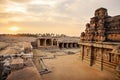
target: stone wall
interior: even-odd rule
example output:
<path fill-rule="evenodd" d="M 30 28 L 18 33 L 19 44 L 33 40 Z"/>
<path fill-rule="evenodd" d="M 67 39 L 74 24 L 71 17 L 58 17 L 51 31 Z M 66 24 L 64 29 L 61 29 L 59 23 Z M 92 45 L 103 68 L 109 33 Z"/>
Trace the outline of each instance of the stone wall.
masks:
<path fill-rule="evenodd" d="M 104 43 L 100 43 L 92 42 L 93 43 L 87 42 L 81 42 L 80 44 L 81 48 L 80 46 L 80 52 L 81 60 L 85 62 L 91 66 L 99 68 L 101 70 L 108 70 L 115 73 L 117 72 L 116 70 L 117 66 L 120 66 L 120 53 L 113 52 L 113 51 L 117 45 L 118 46 L 120 47 L 120 43 L 116 43 L 114 44 L 110 43 L 106 43 L 102 42 Z M 120 50 L 120 49 L 116 49 L 116 50 Z"/>

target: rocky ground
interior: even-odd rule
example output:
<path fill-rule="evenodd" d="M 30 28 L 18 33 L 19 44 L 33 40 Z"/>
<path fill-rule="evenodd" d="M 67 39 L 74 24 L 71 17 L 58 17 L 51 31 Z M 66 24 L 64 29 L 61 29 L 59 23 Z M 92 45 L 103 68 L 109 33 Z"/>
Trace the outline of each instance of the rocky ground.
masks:
<path fill-rule="evenodd" d="M 31 44 L 28 42 L 12 42 L 14 43 L 6 42 L 0 42 L 0 55 L 7 54 L 14 54 L 19 53 L 24 50 L 28 48 L 31 48 Z"/>
<path fill-rule="evenodd" d="M 22 36 L 24 37 L 20 36 L 0 36 L 0 41 L 3 42 L 7 42 L 11 43 L 16 42 L 32 42 L 36 40 L 36 38 L 32 37 L 26 37 Z"/>

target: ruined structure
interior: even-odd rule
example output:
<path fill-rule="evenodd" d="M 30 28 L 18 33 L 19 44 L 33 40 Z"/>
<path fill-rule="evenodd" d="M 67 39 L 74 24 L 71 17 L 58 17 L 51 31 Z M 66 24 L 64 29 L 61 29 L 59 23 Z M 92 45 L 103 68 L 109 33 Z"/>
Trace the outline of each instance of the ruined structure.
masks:
<path fill-rule="evenodd" d="M 58 37 L 60 38 L 56 37 L 44 36 L 46 37 L 41 37 L 37 38 L 35 42 L 32 42 L 32 44 L 34 48 L 46 49 L 50 48 L 49 49 L 53 48 L 51 49 L 60 48 L 78 48 L 79 46 L 78 41 L 79 43 L 79 38 L 65 37 Z"/>
<path fill-rule="evenodd" d="M 50 37 L 39 37 L 35 40 L 36 41 L 31 43 L 34 49 L 35 48 L 43 49 L 52 48 L 58 48 L 57 45 L 58 47 L 58 42 L 56 38 Z"/>
<path fill-rule="evenodd" d="M 90 23 L 87 23 L 86 26 L 85 33 L 84 31 L 81 35 L 81 41 L 107 41 L 120 42 L 120 15 L 112 17 L 110 16 L 108 16 L 107 9 L 103 8 L 100 8 L 96 10 L 94 16 L 95 14 L 95 16 L 91 18 Z"/>
<path fill-rule="evenodd" d="M 15 70 L 24 68 L 24 64 L 23 59 L 19 58 L 15 58 L 17 59 L 13 59 L 11 63 L 11 69 Z"/>
<path fill-rule="evenodd" d="M 80 47 L 81 51 L 80 54 L 82 61 L 86 62 L 91 66 L 95 66 L 100 69 L 103 70 L 108 70 L 114 73 L 119 72 L 120 70 L 119 71 L 120 63 L 120 16 L 113 16 L 115 17 L 108 16 L 107 9 L 103 8 L 100 8 L 96 10 L 94 16 L 95 14 L 95 16 L 91 18 L 90 23 L 87 23 L 86 26 L 85 32 L 82 32 L 80 38 Z"/>
<path fill-rule="evenodd" d="M 79 41 L 79 38 L 73 37 L 60 37 L 62 38 L 58 38 L 58 47 L 61 48 L 79 48 L 79 43 L 78 45 Z"/>

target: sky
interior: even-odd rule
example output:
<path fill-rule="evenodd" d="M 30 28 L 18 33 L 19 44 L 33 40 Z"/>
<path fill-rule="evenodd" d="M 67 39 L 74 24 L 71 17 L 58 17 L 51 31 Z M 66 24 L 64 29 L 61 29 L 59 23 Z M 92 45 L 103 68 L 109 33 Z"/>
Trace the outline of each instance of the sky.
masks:
<path fill-rule="evenodd" d="M 81 32 L 83 32 L 85 28 L 86 23 L 89 23 L 90 19 L 90 18 L 94 16 L 94 11 L 98 8 L 103 7 L 108 9 L 108 14 L 111 16 L 120 15 L 120 0 L 0 0 L 0 33 L 48 33 L 61 34 L 65 34 L 71 36 L 80 36 Z M 10 28 L 12 27 L 15 26 L 18 28 L 17 31 L 11 30 Z"/>

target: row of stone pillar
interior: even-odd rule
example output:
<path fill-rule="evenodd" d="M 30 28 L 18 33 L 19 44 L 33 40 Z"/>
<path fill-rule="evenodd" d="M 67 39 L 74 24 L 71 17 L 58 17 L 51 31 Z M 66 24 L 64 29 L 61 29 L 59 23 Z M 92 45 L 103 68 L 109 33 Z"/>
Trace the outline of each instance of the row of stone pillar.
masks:
<path fill-rule="evenodd" d="M 101 70 L 105 69 L 104 68 L 105 65 L 106 67 L 105 63 L 106 65 L 105 61 L 108 62 L 106 63 L 110 65 L 108 66 L 113 66 L 113 64 L 116 65 L 120 63 L 120 58 L 118 54 L 112 53 L 103 52 L 106 51 L 104 50 L 108 48 L 103 48 L 101 48 L 103 47 L 99 48 L 100 49 L 99 52 L 101 55 L 99 56 L 100 60 L 100 64 L 99 62 Z M 89 57 L 90 60 L 89 61 L 89 65 L 92 66 L 95 64 L 96 60 L 96 55 L 94 54 L 96 54 L 94 50 L 94 48 L 97 48 L 91 45 L 90 47 L 89 45 L 89 52 L 88 50 L 87 52 L 85 47 L 87 46 L 83 45 L 80 45 L 80 51 L 81 59 L 84 60 L 85 59 Z M 107 61 L 105 57 L 107 55 L 103 55 L 107 53 L 108 57 Z M 85 57 L 87 56 L 84 54 L 89 53 L 89 56 Z M 88 60 L 88 59 L 87 59 L 87 60 Z"/>
<path fill-rule="evenodd" d="M 78 48 L 79 46 L 79 44 L 75 43 L 59 43 L 59 48 Z"/>
<path fill-rule="evenodd" d="M 57 41 L 55 45 L 53 42 L 54 42 L 53 39 L 37 39 L 37 47 L 41 47 L 42 45 L 42 47 L 51 46 L 57 46 Z"/>

